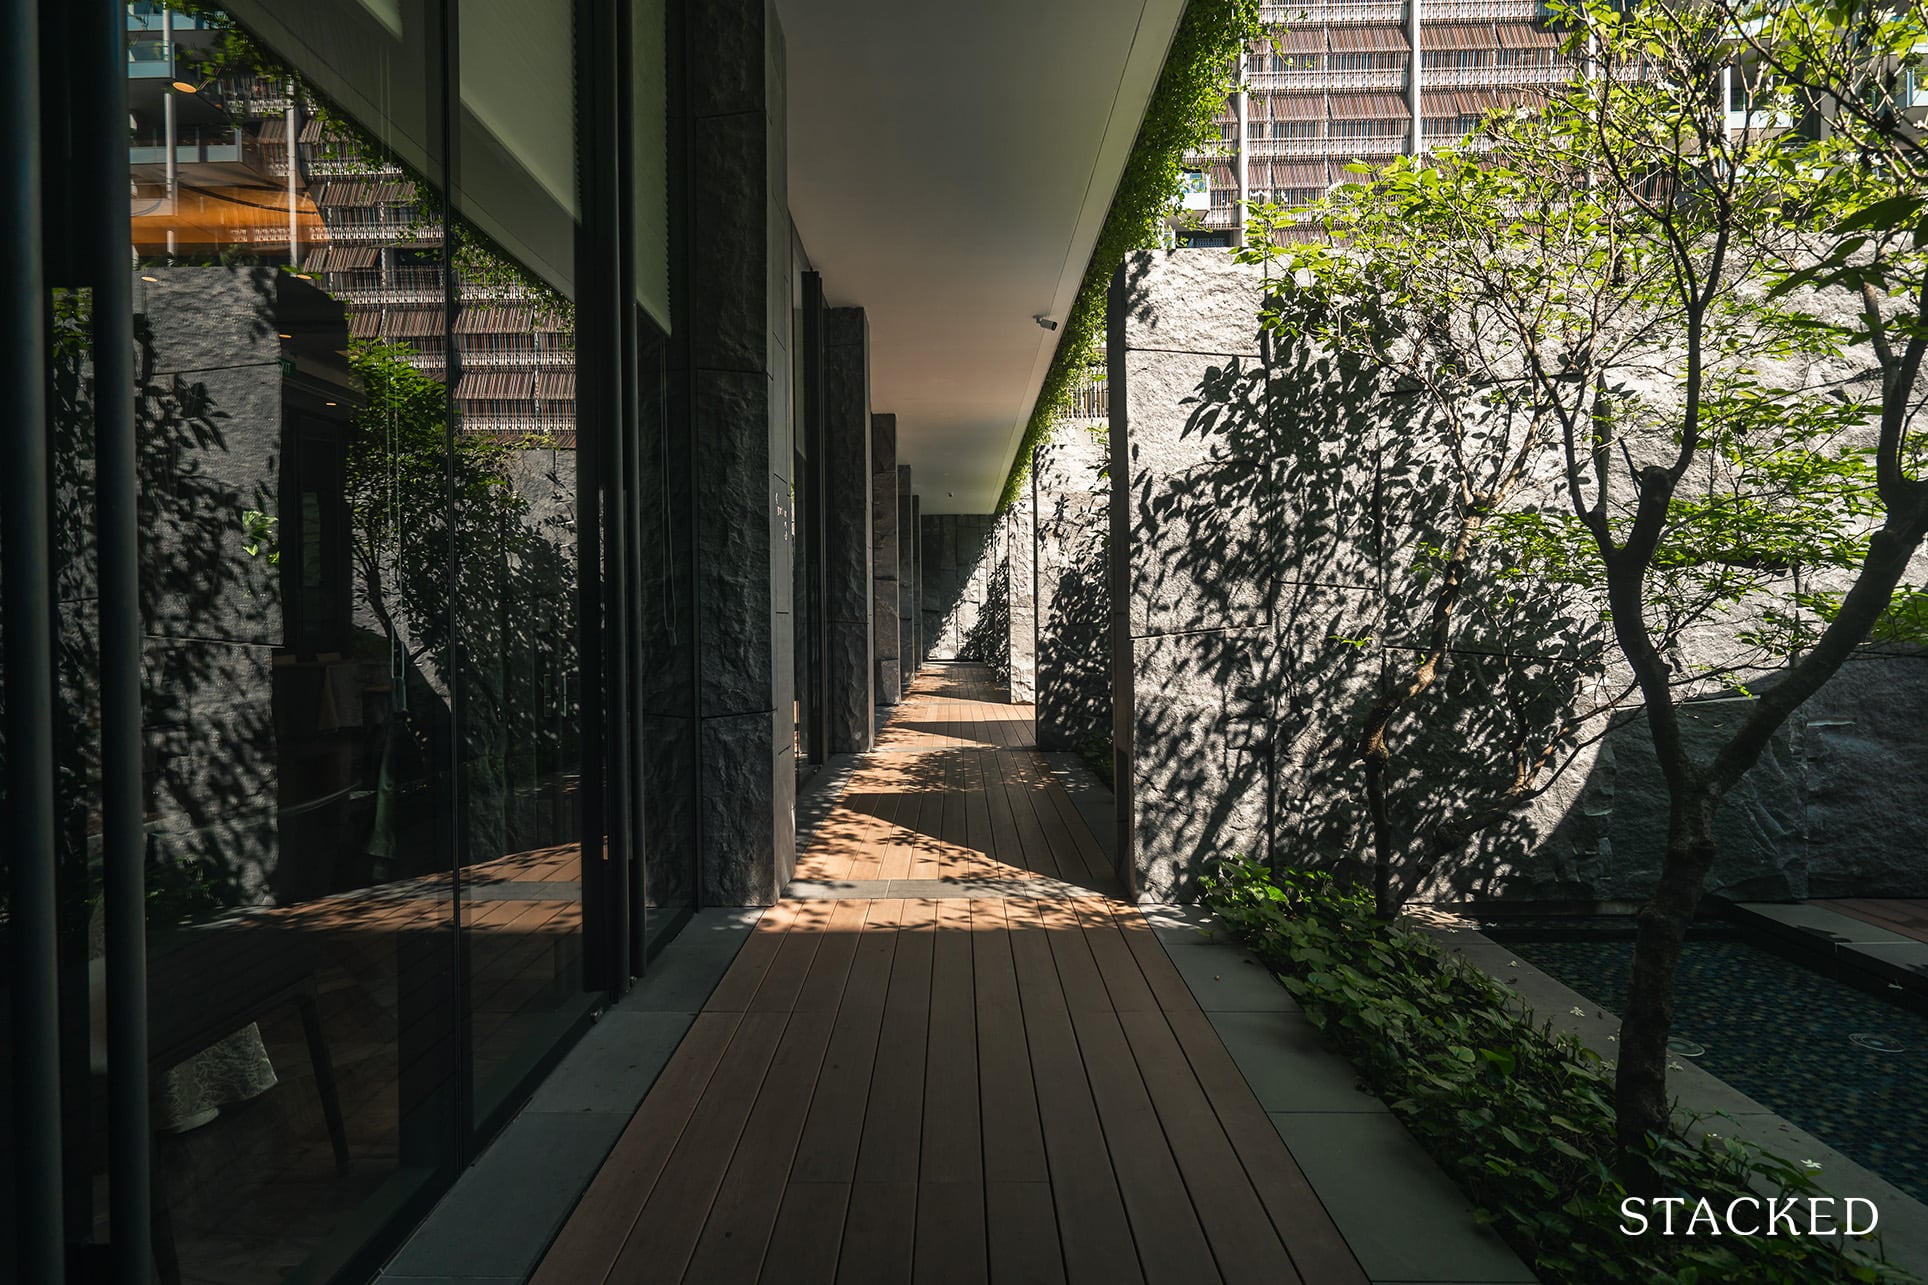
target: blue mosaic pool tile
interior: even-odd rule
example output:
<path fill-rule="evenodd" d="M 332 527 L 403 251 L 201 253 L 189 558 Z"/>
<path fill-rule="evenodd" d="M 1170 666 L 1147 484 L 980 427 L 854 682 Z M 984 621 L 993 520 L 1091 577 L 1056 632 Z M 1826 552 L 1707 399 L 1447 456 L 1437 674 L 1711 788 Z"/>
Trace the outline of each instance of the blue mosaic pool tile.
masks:
<path fill-rule="evenodd" d="M 1928 1130 L 1921 1129 L 1921 1114 L 1928 1105 L 1928 1020 L 1743 942 L 1712 940 L 1686 942 L 1677 979 L 1677 1008 L 1672 1034 L 1705 1047 L 1695 1063 L 1912 1195 L 1928 1202 Z M 1512 942 L 1516 954 L 1615 1013 L 1624 1009 L 1632 956 L 1632 941 Z M 1858 1046 L 1849 1037 L 1859 1032 L 1899 1043 L 1903 1053 L 1881 1052 Z"/>

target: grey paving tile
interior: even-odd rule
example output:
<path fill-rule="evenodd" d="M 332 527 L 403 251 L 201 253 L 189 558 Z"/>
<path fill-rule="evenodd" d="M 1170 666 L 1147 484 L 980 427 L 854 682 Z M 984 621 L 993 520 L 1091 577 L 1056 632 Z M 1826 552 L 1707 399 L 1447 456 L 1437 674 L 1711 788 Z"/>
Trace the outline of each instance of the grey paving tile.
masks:
<path fill-rule="evenodd" d="M 1928 942 L 1905 940 L 1893 942 L 1860 942 L 1839 944 L 1836 949 L 1838 956 L 1847 962 L 1866 967 L 1871 971 L 1884 974 L 1911 973 L 1921 976 L 1928 976 Z"/>
<path fill-rule="evenodd" d="M 1207 943 L 1180 945 L 1167 944 L 1167 952 L 1186 981 L 1200 1007 L 1209 1014 L 1224 1011 L 1282 1012 L 1295 1009 L 1290 996 L 1269 971 L 1238 947 Z"/>
<path fill-rule="evenodd" d="M 1160 939 L 1168 945 L 1191 944 L 1214 941 L 1230 941 L 1218 926 L 1217 918 L 1208 910 L 1197 906 L 1142 903 L 1140 909 Z"/>
<path fill-rule="evenodd" d="M 1347 1061 L 1324 1045 L 1316 1029 L 1294 1005 L 1283 1011 L 1220 1011 L 1209 1014 L 1211 1023 L 1258 1099 L 1268 1111 L 1386 1112 L 1388 1108 L 1375 1094 L 1359 1087 L 1358 1078 Z"/>
<path fill-rule="evenodd" d="M 1874 943 L 1907 943 L 1912 939 L 1821 906 L 1811 904 L 1737 903 L 1735 908 L 1743 914 L 1785 928 L 1837 942 Z"/>
<path fill-rule="evenodd" d="M 691 1013 L 613 1010 L 606 1012 L 539 1087 L 524 1110 L 532 1112 L 613 1112 L 625 1118 L 632 1114 L 695 1019 Z"/>
<path fill-rule="evenodd" d="M 700 928 L 693 922 L 651 963 L 645 975 L 612 1011 L 693 1013 L 699 1011 L 750 933 L 750 927 L 731 924 Z"/>
<path fill-rule="evenodd" d="M 1497 1236 L 1473 1226 L 1473 1208 L 1449 1178 L 1433 1164 L 1398 1120 L 1389 1114 L 1350 1112 L 1271 1112 L 1269 1116 L 1367 1274 L 1376 1282 L 1514 1283 L 1536 1281 L 1535 1276 Z"/>
<path fill-rule="evenodd" d="M 390 1277 L 439 1279 L 492 1278 L 508 1273 L 521 1280 L 534 1266 L 619 1135 L 624 1119 L 600 1114 L 525 1113 L 515 1119 L 464 1174 L 387 1265 Z"/>

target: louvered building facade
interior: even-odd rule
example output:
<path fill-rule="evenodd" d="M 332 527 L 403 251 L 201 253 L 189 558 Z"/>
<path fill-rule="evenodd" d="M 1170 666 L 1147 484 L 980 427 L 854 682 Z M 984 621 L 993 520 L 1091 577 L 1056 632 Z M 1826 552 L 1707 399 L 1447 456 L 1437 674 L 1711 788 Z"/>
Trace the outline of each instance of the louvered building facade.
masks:
<path fill-rule="evenodd" d="M 1355 161 L 1370 163 L 1463 138 L 1489 111 L 1541 95 L 1573 74 L 1537 0 L 1307 0 L 1261 7 L 1269 34 L 1248 49 L 1239 72 L 1238 90 L 1223 105 L 1218 146 L 1187 157 L 1187 166 L 1206 174 L 1210 208 L 1195 212 L 1194 242 L 1229 244 L 1237 239 L 1247 203 L 1265 201 L 1296 208 L 1315 201 Z"/>

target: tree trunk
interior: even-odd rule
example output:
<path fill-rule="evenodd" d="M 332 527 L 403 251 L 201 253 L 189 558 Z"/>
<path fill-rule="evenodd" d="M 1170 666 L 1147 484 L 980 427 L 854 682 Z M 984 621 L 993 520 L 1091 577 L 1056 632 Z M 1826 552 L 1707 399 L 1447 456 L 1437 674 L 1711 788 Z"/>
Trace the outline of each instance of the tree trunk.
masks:
<path fill-rule="evenodd" d="M 1362 756 L 1369 817 L 1375 848 L 1374 879 L 1375 908 L 1379 916 L 1390 920 L 1398 914 L 1402 899 L 1394 890 L 1393 869 L 1396 848 L 1385 784 L 1389 752 L 1382 735 L 1377 737 Z"/>
<path fill-rule="evenodd" d="M 1647 1135 L 1664 1135 L 1671 1126 L 1667 1091 L 1668 1041 L 1675 1005 L 1674 983 L 1684 939 L 1715 857 L 1713 818 L 1720 798 L 1712 788 L 1700 785 L 1677 793 L 1670 804 L 1668 838 L 1661 875 L 1654 892 L 1636 914 L 1637 933 L 1627 1002 L 1619 1035 L 1616 1080 L 1617 1137 L 1622 1181 L 1638 1194 L 1653 1194 L 1655 1178 L 1647 1161 Z"/>

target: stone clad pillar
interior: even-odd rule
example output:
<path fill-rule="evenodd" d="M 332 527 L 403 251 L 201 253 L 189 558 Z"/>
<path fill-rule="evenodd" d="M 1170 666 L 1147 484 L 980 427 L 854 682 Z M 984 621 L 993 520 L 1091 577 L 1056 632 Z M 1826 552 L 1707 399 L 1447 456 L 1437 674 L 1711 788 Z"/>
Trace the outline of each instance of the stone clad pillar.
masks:
<path fill-rule="evenodd" d="M 895 415 L 877 414 L 872 416 L 871 450 L 872 490 L 873 645 L 875 654 L 874 698 L 879 707 L 898 703 L 902 689 L 902 655 L 898 613 L 900 609 L 899 554 L 900 540 Z"/>
<path fill-rule="evenodd" d="M 778 899 L 794 868 L 793 664 L 788 609 L 793 558 L 789 518 L 791 413 L 788 338 L 791 235 L 788 220 L 783 35 L 771 0 L 717 0 L 688 8 L 692 44 L 722 54 L 690 61 L 688 83 L 671 108 L 685 118 L 691 147 L 705 162 L 691 171 L 687 216 L 705 235 L 687 240 L 684 287 L 669 353 L 672 386 L 688 399 L 688 421 L 672 432 L 664 450 L 640 453 L 641 495 L 669 497 L 660 509 L 644 508 L 646 537 L 638 551 L 645 601 L 641 614 L 644 831 L 652 899 L 676 905 L 688 892 L 663 883 L 696 850 L 699 905 L 765 905 Z"/>
<path fill-rule="evenodd" d="M 898 559 L 900 693 L 907 693 L 918 666 L 916 646 L 916 617 L 918 613 L 916 579 L 915 501 L 912 492 L 912 469 L 905 464 L 897 467 Z"/>
<path fill-rule="evenodd" d="M 910 617 L 913 629 L 913 645 L 909 654 L 914 660 L 913 671 L 921 669 L 929 654 L 929 642 L 924 620 L 925 552 L 921 505 L 921 497 L 913 493 L 911 499 L 910 539 L 912 576 L 909 588 Z"/>
<path fill-rule="evenodd" d="M 1035 525 L 1036 729 L 1041 749 L 1078 751 L 1111 738 L 1110 614 L 1107 487 L 1102 475 L 1107 461 L 1103 439 L 1082 427 L 1070 427 L 1036 449 L 1031 475 Z"/>
<path fill-rule="evenodd" d="M 1008 685 L 1010 701 L 1015 704 L 1033 704 L 1036 698 L 1035 667 L 1036 637 L 1034 524 L 1031 497 L 1027 491 L 1004 515 L 1008 597 Z"/>
<path fill-rule="evenodd" d="M 862 308 L 826 308 L 824 368 L 824 502 L 825 524 L 824 572 L 827 661 L 826 723 L 830 753 L 857 753 L 871 748 L 875 702 L 872 500 L 872 449 L 867 318 Z"/>

